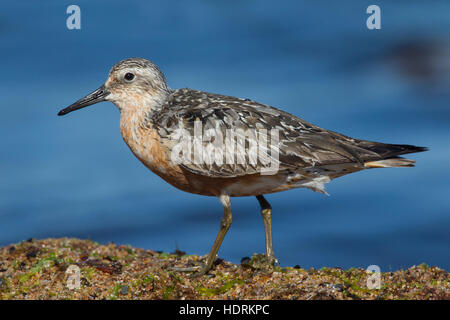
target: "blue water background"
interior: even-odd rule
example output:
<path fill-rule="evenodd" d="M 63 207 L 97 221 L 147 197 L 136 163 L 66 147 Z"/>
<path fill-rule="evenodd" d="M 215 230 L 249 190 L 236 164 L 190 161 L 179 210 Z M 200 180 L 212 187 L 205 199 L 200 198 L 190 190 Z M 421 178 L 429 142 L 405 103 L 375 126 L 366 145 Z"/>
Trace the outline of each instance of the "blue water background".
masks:
<path fill-rule="evenodd" d="M 379 265 L 382 271 L 395 270 L 424 262 L 450 270 L 450 1 L 199 1 L 77 1 L 82 13 L 82 30 L 67 30 L 66 9 L 73 1 L 4 1 L 0 11 L 0 246 L 30 238 L 65 237 L 89 238 L 104 243 L 110 242 L 172 252 L 177 247 L 191 254 L 208 253 L 218 230 L 222 209 L 216 198 L 193 195 L 177 190 L 146 169 L 131 153 L 119 134 L 119 111 L 110 103 L 104 103 L 58 118 L 56 112 L 101 85 L 112 65 L 121 59 L 138 56 L 153 60 L 164 72 L 172 88 L 187 87 L 248 98 L 281 108 L 319 126 L 362 139 L 427 146 L 431 151 L 409 156 L 418 162 L 417 167 L 369 170 L 342 177 L 327 185 L 329 197 L 302 188 L 267 196 L 273 207 L 274 250 L 282 265 L 300 265 L 304 267 L 366 267 L 373 264 Z M 257 201 L 253 198 L 233 198 L 234 222 L 219 252 L 220 257 L 236 262 L 255 252 L 264 252 L 264 231 Z M 366 29 L 366 8 L 375 2 L 382 8 L 382 30 Z"/>

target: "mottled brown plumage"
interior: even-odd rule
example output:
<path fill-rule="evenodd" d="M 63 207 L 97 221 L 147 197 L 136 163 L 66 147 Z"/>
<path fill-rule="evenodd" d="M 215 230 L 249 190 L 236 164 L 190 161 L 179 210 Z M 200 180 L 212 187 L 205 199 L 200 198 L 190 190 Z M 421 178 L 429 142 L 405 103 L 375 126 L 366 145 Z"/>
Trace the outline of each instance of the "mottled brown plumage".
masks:
<path fill-rule="evenodd" d="M 280 171 L 294 171 L 301 168 L 320 167 L 339 164 L 352 164 L 357 168 L 364 169 L 365 162 L 387 159 L 408 153 L 422 151 L 423 148 L 406 145 L 392 145 L 351 138 L 316 126 L 281 110 L 251 100 L 187 89 L 179 89 L 172 92 L 160 110 L 150 113 L 146 121 L 156 129 L 163 140 L 170 140 L 174 131 L 180 128 L 187 130 L 190 134 L 194 136 L 194 120 L 201 120 L 204 129 L 220 130 L 225 137 L 225 130 L 239 128 L 246 129 L 279 129 L 279 153 Z M 259 173 L 261 164 L 251 165 L 248 160 L 245 165 L 232 164 L 220 166 L 211 166 L 203 163 L 198 165 L 191 164 L 182 166 L 196 174 L 200 174 L 211 177 L 233 177 Z"/>
<path fill-rule="evenodd" d="M 104 85 L 60 112 L 59 116 L 104 100 L 113 102 L 121 112 L 120 128 L 124 140 L 139 160 L 151 170 L 172 185 L 184 191 L 203 195 L 218 196 L 224 207 L 224 214 L 218 235 L 205 265 L 200 274 L 207 272 L 212 266 L 220 245 L 232 221 L 229 196 L 256 196 L 260 204 L 266 232 L 266 256 L 269 264 L 276 262 L 272 247 L 271 224 L 271 208 L 263 194 L 304 187 L 325 193 L 324 184 L 342 175 L 370 168 L 413 166 L 414 161 L 398 157 L 402 155 L 427 150 L 421 147 L 387 144 L 356 139 L 318 127 L 284 111 L 250 100 L 189 89 L 172 90 L 168 86 L 164 76 L 157 66 L 145 59 L 135 58 L 121 61 L 112 68 Z M 260 149 L 267 152 L 267 157 L 253 159 L 252 153 L 245 149 L 223 147 L 223 154 L 206 155 L 215 161 L 195 161 L 195 144 L 188 144 L 188 151 L 194 150 L 193 154 L 181 161 L 175 161 L 173 155 L 183 137 L 195 137 L 199 123 L 202 135 L 210 134 L 210 140 L 202 138 L 198 143 L 205 150 L 220 137 L 226 137 L 230 130 L 240 136 L 244 130 L 248 133 L 257 132 L 246 137 L 245 146 L 261 143 L 260 132 L 276 131 L 277 138 L 270 136 L 269 143 Z M 271 164 L 276 163 L 277 170 L 268 174 L 262 174 L 268 159 Z M 241 159 L 245 161 L 226 161 L 227 156 L 234 160 Z"/>

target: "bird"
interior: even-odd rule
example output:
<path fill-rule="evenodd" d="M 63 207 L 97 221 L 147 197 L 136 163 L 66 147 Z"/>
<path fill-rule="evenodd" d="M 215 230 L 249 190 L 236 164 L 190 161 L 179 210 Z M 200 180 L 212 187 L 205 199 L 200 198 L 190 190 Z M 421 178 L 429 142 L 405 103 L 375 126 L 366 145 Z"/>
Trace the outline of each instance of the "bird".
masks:
<path fill-rule="evenodd" d="M 58 112 L 58 116 L 104 101 L 111 101 L 120 110 L 120 129 L 123 139 L 133 153 L 145 166 L 174 187 L 193 194 L 218 197 L 223 207 L 223 214 L 216 238 L 204 263 L 195 267 L 178 268 L 177 271 L 188 271 L 197 276 L 204 275 L 212 269 L 222 242 L 232 223 L 231 197 L 255 196 L 259 204 L 265 232 L 265 264 L 272 266 L 277 265 L 272 242 L 272 208 L 264 195 L 296 188 L 306 188 L 326 194 L 324 185 L 337 177 L 367 169 L 394 167 L 412 167 L 416 161 L 400 157 L 405 154 L 427 151 L 426 147 L 398 144 L 389 144 L 358 139 L 318 127 L 298 117 L 274 107 L 248 99 L 206 92 L 187 88 L 177 89 L 170 88 L 162 71 L 152 62 L 143 58 L 130 58 L 120 61 L 112 67 L 105 83 L 96 90 Z M 200 133 L 210 132 L 215 137 L 223 137 L 230 131 L 269 132 L 275 131 L 276 135 L 270 137 L 271 144 L 265 147 L 267 158 L 259 157 L 255 160 L 248 148 L 227 148 L 220 159 L 212 157 L 214 161 L 192 161 L 192 156 L 174 157 L 180 146 L 180 138 L 193 137 L 184 150 L 188 154 L 195 142 L 205 157 L 199 160 L 208 159 L 208 148 L 213 140 L 201 136 L 195 141 L 196 131 L 200 127 Z M 240 147 L 244 147 L 260 142 L 255 134 L 248 134 Z M 266 173 L 268 157 L 277 169 Z M 233 161 L 217 161 L 228 155 Z"/>

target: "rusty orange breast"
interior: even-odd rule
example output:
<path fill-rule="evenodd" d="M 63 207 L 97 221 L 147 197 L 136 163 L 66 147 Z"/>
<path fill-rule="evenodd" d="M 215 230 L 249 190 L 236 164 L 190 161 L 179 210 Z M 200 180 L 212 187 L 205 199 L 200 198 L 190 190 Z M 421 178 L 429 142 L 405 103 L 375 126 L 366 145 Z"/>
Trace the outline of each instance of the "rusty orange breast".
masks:
<path fill-rule="evenodd" d="M 183 190 L 189 189 L 189 184 L 182 170 L 179 166 L 172 163 L 169 158 L 170 154 L 168 148 L 161 144 L 161 140 L 156 130 L 152 128 L 124 124 L 121 120 L 121 133 L 124 140 L 134 154 L 146 167 L 172 185 Z"/>

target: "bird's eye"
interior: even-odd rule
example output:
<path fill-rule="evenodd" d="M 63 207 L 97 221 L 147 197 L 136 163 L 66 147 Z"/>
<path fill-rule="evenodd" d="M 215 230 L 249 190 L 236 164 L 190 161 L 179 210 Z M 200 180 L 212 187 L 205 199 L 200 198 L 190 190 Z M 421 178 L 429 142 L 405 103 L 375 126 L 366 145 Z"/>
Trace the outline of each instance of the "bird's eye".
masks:
<path fill-rule="evenodd" d="M 135 76 L 133 73 L 126 73 L 124 77 L 125 80 L 129 82 L 133 80 Z"/>

